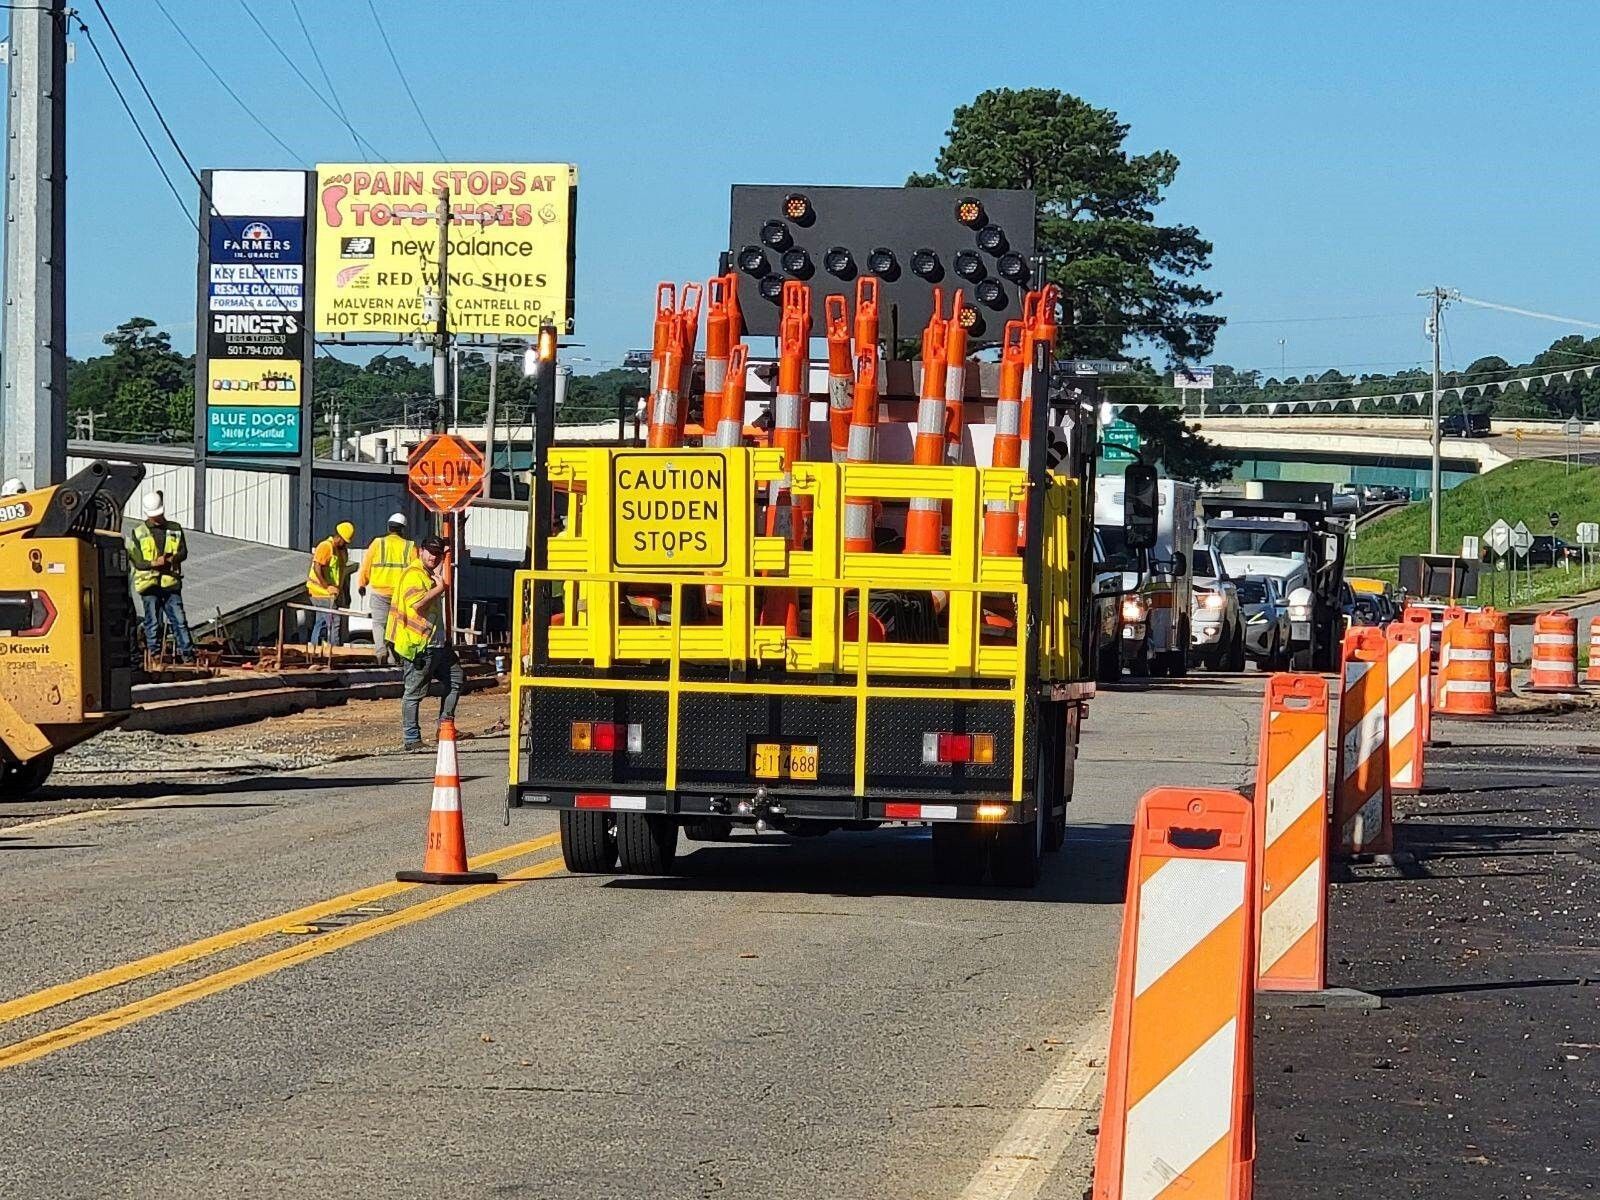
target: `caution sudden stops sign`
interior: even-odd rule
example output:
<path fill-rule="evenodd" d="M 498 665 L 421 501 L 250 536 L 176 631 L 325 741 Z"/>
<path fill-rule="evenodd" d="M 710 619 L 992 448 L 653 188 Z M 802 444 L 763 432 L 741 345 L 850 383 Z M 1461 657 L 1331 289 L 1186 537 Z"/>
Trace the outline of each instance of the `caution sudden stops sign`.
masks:
<path fill-rule="evenodd" d="M 435 433 L 415 447 L 408 458 L 408 489 L 426 508 L 441 514 L 451 513 L 466 507 L 482 493 L 486 470 L 483 453 L 474 443 L 454 435 Z"/>
<path fill-rule="evenodd" d="M 638 452 L 615 453 L 612 462 L 612 502 L 613 560 L 618 570 L 710 570 L 727 565 L 727 461 L 719 452 Z"/>

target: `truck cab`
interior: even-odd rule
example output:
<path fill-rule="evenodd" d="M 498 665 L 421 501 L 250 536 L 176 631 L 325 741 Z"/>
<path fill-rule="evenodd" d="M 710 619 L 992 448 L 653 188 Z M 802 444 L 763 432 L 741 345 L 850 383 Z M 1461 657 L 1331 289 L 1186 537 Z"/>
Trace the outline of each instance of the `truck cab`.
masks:
<path fill-rule="evenodd" d="M 1133 550 L 1127 541 L 1127 498 L 1124 480 L 1105 480 L 1095 497 L 1095 527 L 1105 546 L 1104 568 L 1120 573 L 1124 595 L 1120 609 L 1121 664 L 1134 675 L 1186 675 L 1190 654 L 1191 556 L 1193 550 L 1196 491 L 1194 485 L 1166 478 L 1157 482 L 1154 546 Z"/>

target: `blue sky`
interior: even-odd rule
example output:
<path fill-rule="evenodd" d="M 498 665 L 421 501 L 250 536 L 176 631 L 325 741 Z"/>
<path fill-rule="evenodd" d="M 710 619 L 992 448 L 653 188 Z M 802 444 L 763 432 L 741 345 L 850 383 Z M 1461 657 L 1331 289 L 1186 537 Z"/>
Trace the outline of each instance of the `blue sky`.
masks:
<path fill-rule="evenodd" d="M 1427 358 L 1418 289 L 1438 282 L 1488 300 L 1599 322 L 1600 82 L 1587 49 L 1600 37 L 1600 5 L 1194 3 L 907 4 L 531 3 L 520 0 L 376 0 L 397 54 L 450 159 L 573 162 L 579 164 L 578 338 L 596 368 L 647 342 L 655 282 L 707 276 L 725 235 L 730 182 L 894 184 L 930 164 L 955 106 L 988 86 L 1057 86 L 1117 111 L 1131 127 L 1131 150 L 1172 149 L 1183 165 L 1160 218 L 1196 225 L 1216 246 L 1208 282 L 1224 294 L 1216 310 L 1230 318 L 1213 360 L 1291 373 L 1389 370 Z M 186 350 L 193 345 L 195 236 L 129 126 L 80 34 L 69 76 L 69 328 L 72 353 L 94 352 L 99 334 L 134 312 L 159 319 Z M 357 158 L 350 134 L 286 67 L 234 0 L 161 0 L 232 86 L 299 157 L 287 155 L 227 98 L 150 0 L 103 0 L 185 149 L 198 167 L 298 167 Z M 350 122 L 391 161 L 435 158 L 376 33 L 366 0 L 298 0 Z M 1483 353 L 1525 358 L 1574 328 L 1456 305 L 1447 318 L 1446 361 L 1462 367 Z M 323 84 L 288 0 L 248 0 L 313 81 Z M 88 0 L 85 17 L 115 67 L 115 49 Z M 197 191 L 166 155 L 191 212 Z"/>

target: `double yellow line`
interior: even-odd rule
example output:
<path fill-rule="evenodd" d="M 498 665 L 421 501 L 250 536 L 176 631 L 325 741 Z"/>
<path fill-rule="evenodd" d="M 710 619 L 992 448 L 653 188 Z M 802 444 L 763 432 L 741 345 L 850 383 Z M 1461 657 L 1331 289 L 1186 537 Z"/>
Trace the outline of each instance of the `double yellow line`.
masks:
<path fill-rule="evenodd" d="M 563 867 L 561 859 L 547 859 L 502 876 L 501 883 L 461 886 L 414 904 L 320 934 L 237 965 L 0 1048 L 0 1070 L 36 1059 L 252 980 L 310 960 L 393 929 L 412 924 L 494 894 L 503 884 L 549 876 Z M 0 1025 L 276 934 L 414 890 L 420 885 L 395 882 L 366 888 L 240 927 L 1 1003 Z M 551 834 L 478 856 L 470 861 L 472 869 L 481 869 L 557 845 L 560 835 Z"/>

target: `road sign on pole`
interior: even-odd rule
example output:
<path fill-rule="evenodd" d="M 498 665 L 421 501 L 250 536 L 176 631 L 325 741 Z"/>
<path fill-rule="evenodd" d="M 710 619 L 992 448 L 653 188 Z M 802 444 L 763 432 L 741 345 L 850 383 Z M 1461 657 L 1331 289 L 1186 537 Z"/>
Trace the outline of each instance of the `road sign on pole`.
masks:
<path fill-rule="evenodd" d="M 1482 537 L 1487 544 L 1496 557 L 1504 557 L 1510 549 L 1512 532 L 1510 527 L 1503 519 L 1495 521 Z"/>
<path fill-rule="evenodd" d="M 481 450 L 471 441 L 452 434 L 434 434 L 416 446 L 408 458 L 408 489 L 427 509 L 442 514 L 453 513 L 466 507 L 481 494 L 486 476 L 485 461 Z"/>
<path fill-rule="evenodd" d="M 1479 537 L 1475 535 L 1464 535 L 1462 541 L 1461 558 L 1474 561 L 1479 560 L 1481 551 Z"/>
<path fill-rule="evenodd" d="M 1576 543 L 1581 546 L 1589 546 L 1600 545 L 1600 523 L 1592 522 L 1579 522 L 1576 527 Z"/>
<path fill-rule="evenodd" d="M 1520 520 L 1510 531 L 1510 546 L 1519 556 L 1524 555 L 1531 549 L 1533 542 L 1533 535 L 1525 523 Z"/>
<path fill-rule="evenodd" d="M 1132 462 L 1138 460 L 1141 440 L 1137 427 L 1118 417 L 1101 430 L 1102 457 L 1108 462 Z"/>

